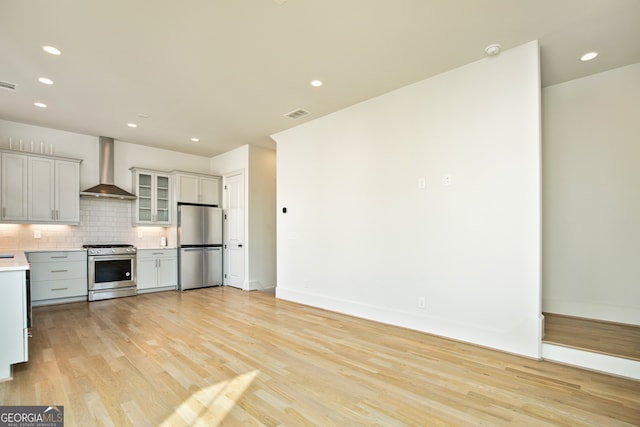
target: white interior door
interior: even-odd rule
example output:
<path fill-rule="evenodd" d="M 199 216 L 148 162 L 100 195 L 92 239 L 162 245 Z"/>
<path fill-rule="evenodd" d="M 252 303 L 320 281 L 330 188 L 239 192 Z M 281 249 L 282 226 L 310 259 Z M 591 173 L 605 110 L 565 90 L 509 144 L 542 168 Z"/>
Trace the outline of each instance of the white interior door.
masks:
<path fill-rule="evenodd" d="M 244 172 L 240 172 L 224 177 L 224 190 L 225 204 L 224 208 L 225 234 L 224 254 L 225 264 L 224 284 L 243 289 L 245 280 L 245 195 Z"/>

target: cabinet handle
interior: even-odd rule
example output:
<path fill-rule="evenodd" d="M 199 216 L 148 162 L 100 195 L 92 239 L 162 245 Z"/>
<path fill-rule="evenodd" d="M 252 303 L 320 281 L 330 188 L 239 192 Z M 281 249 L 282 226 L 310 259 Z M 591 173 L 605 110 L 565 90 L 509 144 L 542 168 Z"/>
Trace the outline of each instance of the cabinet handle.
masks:
<path fill-rule="evenodd" d="M 51 270 L 51 273 L 61 273 L 68 272 L 68 270 Z"/>
<path fill-rule="evenodd" d="M 152 253 L 152 255 L 164 255 L 164 253 Z"/>
<path fill-rule="evenodd" d="M 69 257 L 67 256 L 52 256 L 49 258 L 54 259 L 65 259 Z"/>
<path fill-rule="evenodd" d="M 54 220 L 55 220 L 55 212 L 52 208 L 51 213 L 51 219 Z"/>
<path fill-rule="evenodd" d="M 55 219 L 58 220 L 59 220 L 59 210 L 56 210 L 55 213 Z"/>
<path fill-rule="evenodd" d="M 4 206 L 2 209 L 2 216 L 3 218 L 6 217 L 6 209 Z"/>
<path fill-rule="evenodd" d="M 53 288 L 50 290 L 55 291 L 61 291 L 68 290 L 68 287 L 63 287 L 65 288 Z"/>

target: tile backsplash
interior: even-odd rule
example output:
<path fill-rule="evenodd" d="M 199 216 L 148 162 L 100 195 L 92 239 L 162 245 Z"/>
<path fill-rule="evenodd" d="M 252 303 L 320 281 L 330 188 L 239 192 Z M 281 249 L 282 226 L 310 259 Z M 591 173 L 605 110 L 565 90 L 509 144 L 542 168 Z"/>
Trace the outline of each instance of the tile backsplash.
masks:
<path fill-rule="evenodd" d="M 149 247 L 159 247 L 161 237 L 166 237 L 170 246 L 175 244 L 174 239 L 169 235 L 170 227 L 132 227 L 132 216 L 133 202 L 128 200 L 80 197 L 80 225 L 28 224 L 0 224 L 0 249 L 59 249 L 81 248 L 83 244 L 96 243 L 123 243 L 132 244 L 140 248 Z M 38 230 L 40 234 L 40 238 L 33 237 Z"/>

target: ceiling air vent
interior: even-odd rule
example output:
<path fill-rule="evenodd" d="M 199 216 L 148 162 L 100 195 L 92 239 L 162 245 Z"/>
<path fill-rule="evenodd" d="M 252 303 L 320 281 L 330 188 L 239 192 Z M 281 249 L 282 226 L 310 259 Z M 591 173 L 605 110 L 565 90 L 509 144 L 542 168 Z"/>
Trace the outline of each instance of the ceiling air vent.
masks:
<path fill-rule="evenodd" d="M 2 88 L 8 90 L 14 91 L 16 87 L 16 84 L 11 83 L 3 81 L 0 81 L 0 88 Z"/>
<path fill-rule="evenodd" d="M 311 114 L 307 111 L 302 109 L 298 109 L 285 114 L 286 117 L 289 117 L 293 119 L 297 119 L 308 115 Z"/>

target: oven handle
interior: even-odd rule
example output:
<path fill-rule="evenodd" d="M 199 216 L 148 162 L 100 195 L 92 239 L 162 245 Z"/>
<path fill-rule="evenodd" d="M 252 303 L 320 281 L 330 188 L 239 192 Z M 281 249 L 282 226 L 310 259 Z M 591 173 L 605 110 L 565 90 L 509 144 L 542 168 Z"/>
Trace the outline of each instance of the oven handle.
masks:
<path fill-rule="evenodd" d="M 136 256 L 135 254 L 124 254 L 122 255 L 111 255 L 103 256 L 105 255 L 93 256 L 88 256 L 88 260 L 94 262 L 108 261 L 119 260 L 133 260 L 137 257 Z"/>

